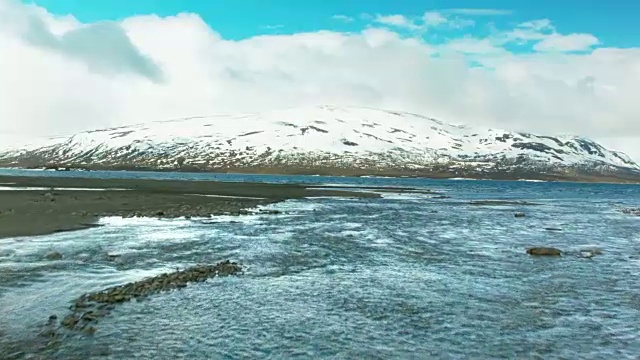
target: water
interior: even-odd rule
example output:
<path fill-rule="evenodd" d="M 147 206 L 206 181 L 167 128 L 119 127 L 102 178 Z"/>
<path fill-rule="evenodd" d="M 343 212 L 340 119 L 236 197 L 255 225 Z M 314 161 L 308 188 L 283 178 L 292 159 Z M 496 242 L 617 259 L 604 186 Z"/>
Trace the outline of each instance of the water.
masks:
<path fill-rule="evenodd" d="M 63 359 L 97 359 L 328 358 L 348 359 L 427 358 L 588 358 L 639 358 L 640 339 L 640 218 L 619 213 L 619 208 L 640 206 L 640 187 L 619 185 L 404 179 L 368 179 L 227 175 L 213 175 L 217 180 L 236 180 L 410 186 L 444 192 L 452 198 L 439 200 L 423 194 L 386 194 L 380 199 L 321 198 L 290 201 L 269 206 L 286 212 L 279 216 L 222 217 L 210 220 L 103 219 L 106 227 L 39 237 L 0 240 L 0 349 L 8 353 L 32 347 L 35 334 L 50 314 L 64 315 L 71 301 L 78 295 L 199 263 L 211 263 L 230 258 L 244 263 L 248 272 L 242 277 L 215 279 L 179 291 L 157 295 L 144 302 L 124 304 L 99 322 L 95 336 L 69 336 L 44 356 Z M 555 246 L 567 252 L 562 258 L 532 258 L 524 252 L 531 245 Z M 468 202 L 483 199 L 523 200 L 540 205 L 476 206 Z M 119 174 L 126 176 L 209 179 L 212 174 Z M 590 260 L 574 256 L 584 247 L 601 247 L 604 253 Z M 66 255 L 59 263 L 42 261 L 43 256 L 54 249 Z M 515 211 L 524 211 L 528 217 L 515 219 Z M 121 255 L 113 262 L 105 254 Z M 563 231 L 546 231 L 549 226 Z"/>

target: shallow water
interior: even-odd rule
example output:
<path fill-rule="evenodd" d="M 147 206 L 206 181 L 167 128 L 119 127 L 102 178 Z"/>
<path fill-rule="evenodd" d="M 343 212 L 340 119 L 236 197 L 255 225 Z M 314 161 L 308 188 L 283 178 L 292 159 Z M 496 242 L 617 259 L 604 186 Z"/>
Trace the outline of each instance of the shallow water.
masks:
<path fill-rule="evenodd" d="M 320 198 L 290 201 L 269 206 L 286 212 L 282 215 L 258 215 L 185 220 L 103 219 L 104 227 L 39 237 L 0 240 L 0 351 L 19 359 L 38 342 L 35 336 L 50 314 L 64 316 L 71 301 L 80 294 L 193 265 L 230 259 L 242 262 L 248 268 L 245 276 L 213 279 L 181 290 L 154 296 L 144 302 L 124 304 L 98 323 L 95 336 L 68 335 L 57 347 L 40 354 L 59 359 L 290 358 L 638 358 L 640 345 L 640 218 L 619 213 L 619 208 L 640 206 L 640 188 L 635 186 L 476 181 L 434 181 L 414 179 L 360 179 L 305 177 L 303 181 L 318 183 L 414 186 L 446 193 L 450 199 L 434 199 L 431 195 L 385 193 L 381 199 L 350 199 Z M 531 245 L 555 246 L 567 252 L 562 258 L 531 258 L 524 251 Z M 516 198 L 540 205 L 470 206 L 470 200 Z M 600 247 L 605 253 L 590 260 L 575 256 L 584 247 Z M 43 261 L 44 254 L 56 250 L 65 255 L 61 262 Z M 265 177 L 269 182 L 289 182 L 290 177 Z M 514 218 L 515 211 L 525 211 L 526 218 Z M 120 255 L 114 260 L 107 259 L 107 254 Z M 544 228 L 559 228 L 563 231 L 548 231 Z"/>

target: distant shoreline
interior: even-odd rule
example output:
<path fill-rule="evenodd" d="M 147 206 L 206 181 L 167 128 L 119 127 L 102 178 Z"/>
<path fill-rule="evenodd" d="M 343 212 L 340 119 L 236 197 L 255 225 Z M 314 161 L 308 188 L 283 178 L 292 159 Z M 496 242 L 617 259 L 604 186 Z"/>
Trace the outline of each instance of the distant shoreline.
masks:
<path fill-rule="evenodd" d="M 640 184 L 640 178 L 633 176 L 624 176 L 620 174 L 610 175 L 574 174 L 576 175 L 523 172 L 506 173 L 508 172 L 477 173 L 442 171 L 410 170 L 373 170 L 319 167 L 312 169 L 305 169 L 289 167 L 265 168 L 231 168 L 203 169 L 190 167 L 184 168 L 115 167 L 103 166 L 88 166 L 84 167 L 60 165 L 54 166 L 32 168 L 20 167 L 0 167 L 0 169 L 13 170 L 61 172 L 90 172 L 99 171 L 122 172 L 169 173 L 216 174 L 241 175 L 296 176 L 317 176 L 367 178 L 406 178 L 444 180 L 457 180 L 461 179 L 472 180 L 505 181 L 550 182 L 621 184 Z"/>
<path fill-rule="evenodd" d="M 60 232 L 80 230 L 95 227 L 99 218 L 112 216 L 173 218 L 184 217 L 207 217 L 219 215 L 245 215 L 249 209 L 290 199 L 324 196 L 379 197 L 374 187 L 363 187 L 349 191 L 330 186 L 314 184 L 279 184 L 263 182 L 239 182 L 202 179 L 194 180 L 120 179 L 93 178 L 78 176 L 65 176 L 57 172 L 44 176 L 35 174 L 28 176 L 0 175 L 0 238 L 43 235 Z M 590 181 L 573 181 L 574 183 L 625 184 L 620 182 Z M 531 182 L 526 179 L 494 179 L 500 181 Z M 277 175 L 273 174 L 250 174 L 237 173 L 233 175 Z M 409 189 L 397 187 L 392 189 L 403 191 Z M 570 182 L 565 179 L 552 181 Z M 472 180 L 495 180 L 491 179 L 467 179 Z"/>
<path fill-rule="evenodd" d="M 377 194 L 333 189 L 309 189 L 303 185 L 283 184 L 217 182 L 213 181 L 109 179 L 94 179 L 80 178 L 0 176 L 0 186 L 6 189 L 0 191 L 0 238 L 44 235 L 61 232 L 80 230 L 95 227 L 99 218 L 108 216 L 173 218 L 184 217 L 207 217 L 219 215 L 246 215 L 249 209 L 290 199 L 323 196 L 380 197 Z"/>

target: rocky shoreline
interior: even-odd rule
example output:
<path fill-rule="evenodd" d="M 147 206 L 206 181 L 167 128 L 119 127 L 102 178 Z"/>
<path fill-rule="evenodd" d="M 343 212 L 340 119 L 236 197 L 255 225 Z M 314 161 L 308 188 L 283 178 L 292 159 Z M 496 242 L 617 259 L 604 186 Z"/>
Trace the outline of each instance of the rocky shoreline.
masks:
<path fill-rule="evenodd" d="M 243 274 L 243 269 L 241 264 L 228 260 L 212 265 L 199 265 L 170 273 L 166 273 L 139 281 L 125 284 L 94 292 L 84 294 L 71 302 L 70 313 L 61 318 L 57 315 L 51 315 L 46 325 L 39 335 L 44 341 L 43 349 L 49 349 L 56 346 L 68 331 L 79 333 L 89 336 L 94 334 L 98 331 L 97 326 L 100 320 L 110 315 L 117 305 L 133 301 L 140 302 L 150 296 L 161 293 L 186 288 L 190 284 L 204 282 L 212 278 L 239 275 Z"/>
<path fill-rule="evenodd" d="M 0 238 L 43 235 L 54 233 L 87 229 L 93 227 L 101 217 L 124 217 L 187 218 L 196 217 L 203 218 L 221 215 L 246 215 L 251 213 L 250 209 L 290 199 L 321 196 L 376 197 L 381 195 L 370 192 L 311 188 L 300 185 L 287 184 L 243 183 L 203 181 L 138 180 L 37 177 L 20 177 L 0 176 L 0 184 L 6 189 L 0 192 Z"/>

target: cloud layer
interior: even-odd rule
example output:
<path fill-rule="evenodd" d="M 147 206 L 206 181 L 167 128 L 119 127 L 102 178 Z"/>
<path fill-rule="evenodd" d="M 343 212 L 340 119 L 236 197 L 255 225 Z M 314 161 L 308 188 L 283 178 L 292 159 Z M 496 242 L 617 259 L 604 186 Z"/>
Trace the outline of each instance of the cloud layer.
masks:
<path fill-rule="evenodd" d="M 64 134 L 93 128 L 222 112 L 251 111 L 325 103 L 386 108 L 419 112 L 445 121 L 544 133 L 571 133 L 591 137 L 623 150 L 640 160 L 640 150 L 633 144 L 640 135 L 640 110 L 636 99 L 640 89 L 640 49 L 605 48 L 592 34 L 560 34 L 548 20 L 535 20 L 510 29 L 496 30 L 484 38 L 468 36 L 428 42 L 429 34 L 438 29 L 459 30 L 474 25 L 473 20 L 459 16 L 496 16 L 510 14 L 503 10 L 459 9 L 427 13 L 414 17 L 379 15 L 360 31 L 348 33 L 330 31 L 254 37 L 239 41 L 226 40 L 194 14 L 180 14 L 172 17 L 138 16 L 115 22 L 83 24 L 71 17 L 56 17 L 37 7 L 23 5 L 13 0 L 0 0 L 0 97 L 0 133 L 36 135 Z M 335 16 L 337 20 L 353 22 L 354 18 Z M 526 48 L 514 53 L 513 46 Z"/>

